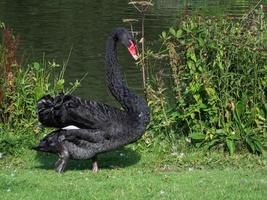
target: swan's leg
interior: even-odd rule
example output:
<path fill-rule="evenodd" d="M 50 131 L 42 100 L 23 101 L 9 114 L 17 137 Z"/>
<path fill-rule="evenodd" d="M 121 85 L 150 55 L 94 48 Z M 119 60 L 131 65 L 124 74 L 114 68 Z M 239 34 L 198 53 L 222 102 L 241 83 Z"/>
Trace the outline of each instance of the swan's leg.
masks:
<path fill-rule="evenodd" d="M 65 169 L 69 159 L 69 153 L 66 147 L 62 144 L 60 153 L 59 154 L 59 158 L 57 162 L 55 164 L 55 170 L 60 173 L 64 172 Z"/>
<path fill-rule="evenodd" d="M 92 170 L 94 173 L 98 172 L 98 167 L 97 160 L 97 156 L 96 154 L 93 158 L 92 156 Z"/>
<path fill-rule="evenodd" d="M 55 168 L 57 168 L 60 164 L 62 161 L 61 157 L 60 159 L 60 154 L 58 154 L 59 157 L 55 164 Z"/>

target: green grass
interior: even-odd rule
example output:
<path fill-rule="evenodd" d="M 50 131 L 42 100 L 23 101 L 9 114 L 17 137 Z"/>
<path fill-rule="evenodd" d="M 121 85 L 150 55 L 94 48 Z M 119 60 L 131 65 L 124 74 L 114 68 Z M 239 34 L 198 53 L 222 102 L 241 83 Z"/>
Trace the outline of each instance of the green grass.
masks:
<path fill-rule="evenodd" d="M 22 156 L 14 157 L 5 157 L 0 160 L 0 196 L 2 200 L 23 199 L 23 200 L 32 199 L 80 199 L 184 199 L 264 199 L 267 195 L 267 180 L 266 161 L 263 156 L 259 157 L 254 155 L 244 154 L 232 156 L 228 156 L 222 153 L 214 152 L 207 153 L 194 150 L 189 151 L 183 154 L 160 154 L 153 152 L 138 153 L 130 148 L 127 148 L 99 156 L 99 164 L 101 168 L 99 173 L 95 174 L 91 172 L 90 161 L 71 161 L 65 174 L 59 174 L 54 171 L 53 167 L 56 157 L 51 155 L 41 154 L 36 154 L 35 152 L 27 151 Z"/>

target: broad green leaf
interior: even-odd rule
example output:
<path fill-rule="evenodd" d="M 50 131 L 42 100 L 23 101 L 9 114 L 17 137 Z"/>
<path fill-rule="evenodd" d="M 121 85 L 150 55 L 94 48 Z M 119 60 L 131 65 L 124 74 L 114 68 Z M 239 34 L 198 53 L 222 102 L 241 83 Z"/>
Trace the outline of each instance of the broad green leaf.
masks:
<path fill-rule="evenodd" d="M 244 113 L 246 108 L 245 109 L 246 105 L 243 103 L 245 102 L 239 101 L 236 103 L 236 111 L 239 117 Z"/>
<path fill-rule="evenodd" d="M 235 145 L 234 141 L 228 138 L 226 139 L 226 143 L 230 153 L 230 155 L 234 155 L 233 154 L 235 150 Z"/>
<path fill-rule="evenodd" d="M 223 135 L 225 134 L 225 131 L 222 129 L 218 129 L 214 132 L 216 132 L 216 134 Z"/>
<path fill-rule="evenodd" d="M 194 61 L 193 63 L 190 59 L 189 61 L 188 59 L 187 64 L 189 68 L 189 69 L 194 70 L 195 70 L 195 66 Z"/>
<path fill-rule="evenodd" d="M 195 113 L 191 113 L 190 115 L 191 119 L 195 119 Z"/>
<path fill-rule="evenodd" d="M 195 62 L 197 61 L 196 56 L 194 50 L 190 49 L 187 51 L 187 58 L 189 58 Z"/>
<path fill-rule="evenodd" d="M 56 89 L 58 90 L 62 90 L 64 87 L 64 81 L 65 83 L 64 79 L 59 79 L 56 84 Z"/>
<path fill-rule="evenodd" d="M 40 68 L 40 64 L 36 62 L 33 63 L 33 67 L 35 70 L 39 70 Z"/>
<path fill-rule="evenodd" d="M 258 151 L 258 152 L 263 153 L 264 149 L 262 144 L 257 140 L 254 141 L 255 146 Z"/>
<path fill-rule="evenodd" d="M 208 94 L 208 95 L 212 96 L 216 94 L 216 93 L 215 89 L 210 87 L 206 87 L 205 89 Z"/>
<path fill-rule="evenodd" d="M 213 140 L 209 142 L 205 145 L 205 149 L 207 150 L 214 146 L 216 144 L 221 140 L 217 139 L 213 139 Z"/>
<path fill-rule="evenodd" d="M 0 21 L 0 28 L 5 29 L 5 24 L 4 23 Z"/>
<path fill-rule="evenodd" d="M 193 133 L 189 135 L 189 137 L 195 140 L 205 140 L 206 136 L 205 134 L 201 133 Z"/>
<path fill-rule="evenodd" d="M 196 101 L 198 102 L 202 99 L 201 98 L 200 94 L 194 94 L 193 96 Z"/>
<path fill-rule="evenodd" d="M 246 140 L 246 142 L 251 149 L 254 154 L 255 152 L 255 146 L 253 142 L 251 141 L 249 137 L 247 137 Z"/>
<path fill-rule="evenodd" d="M 167 34 L 164 30 L 162 33 L 163 34 L 161 34 L 164 39 L 166 38 Z"/>
<path fill-rule="evenodd" d="M 176 38 L 180 38 L 182 35 L 183 32 L 180 28 L 176 33 Z"/>
<path fill-rule="evenodd" d="M 174 28 L 172 26 L 169 30 L 170 33 L 174 36 L 176 36 L 176 32 Z"/>
<path fill-rule="evenodd" d="M 208 108 L 207 107 L 207 105 L 203 103 L 200 103 L 199 106 L 199 108 L 204 109 Z"/>
<path fill-rule="evenodd" d="M 198 143 L 194 145 L 198 148 L 200 148 L 205 142 L 205 140 L 201 141 L 203 142 L 198 142 Z"/>
<path fill-rule="evenodd" d="M 205 46 L 204 45 L 204 40 L 201 38 L 199 38 L 197 39 L 200 46 L 201 47 Z"/>
<path fill-rule="evenodd" d="M 179 114 L 178 112 L 172 112 L 171 115 L 172 117 L 176 117 L 180 115 Z"/>

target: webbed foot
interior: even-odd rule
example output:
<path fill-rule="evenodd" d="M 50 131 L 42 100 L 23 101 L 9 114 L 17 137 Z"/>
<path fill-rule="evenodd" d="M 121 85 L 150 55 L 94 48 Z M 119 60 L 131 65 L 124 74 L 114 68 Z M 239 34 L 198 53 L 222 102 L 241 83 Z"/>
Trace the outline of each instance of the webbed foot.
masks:
<path fill-rule="evenodd" d="M 92 159 L 92 169 L 93 173 L 97 173 L 98 171 L 97 157 L 98 156 L 94 156 Z"/>
<path fill-rule="evenodd" d="M 56 162 L 55 166 L 56 164 L 56 169 L 55 167 L 56 172 L 61 173 L 63 173 L 67 165 L 67 162 L 64 160 L 60 159 Z"/>

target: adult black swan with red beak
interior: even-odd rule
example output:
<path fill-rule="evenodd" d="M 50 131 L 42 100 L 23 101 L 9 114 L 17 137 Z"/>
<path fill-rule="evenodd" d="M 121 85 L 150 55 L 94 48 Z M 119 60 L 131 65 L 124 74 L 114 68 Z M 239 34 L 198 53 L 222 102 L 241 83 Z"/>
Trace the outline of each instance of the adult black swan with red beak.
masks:
<path fill-rule="evenodd" d="M 122 76 L 119 70 L 117 56 L 117 43 L 120 42 L 126 47 L 135 60 L 137 57 L 137 51 L 134 40 L 129 32 L 124 28 L 116 28 L 108 37 L 106 45 L 106 75 L 108 87 L 111 93 L 121 105 L 122 109 L 115 108 L 105 104 L 88 100 L 83 100 L 78 97 L 70 95 L 65 95 L 61 94 L 55 97 L 47 95 L 40 99 L 37 105 L 38 116 L 41 123 L 46 126 L 58 128 L 59 129 L 47 135 L 40 141 L 39 145 L 33 148 L 38 151 L 54 153 L 59 155 L 59 158 L 55 165 L 56 171 L 63 172 L 67 164 L 69 159 L 92 159 L 93 163 L 93 172 L 98 170 L 96 158 L 97 154 L 109 151 L 137 141 L 144 133 L 149 122 L 149 112 L 147 103 L 144 99 L 130 91 L 124 83 Z"/>

